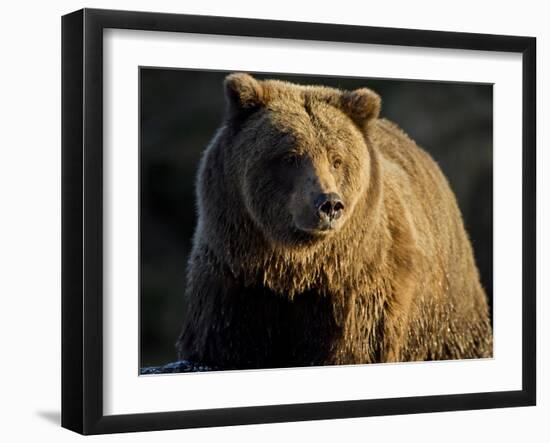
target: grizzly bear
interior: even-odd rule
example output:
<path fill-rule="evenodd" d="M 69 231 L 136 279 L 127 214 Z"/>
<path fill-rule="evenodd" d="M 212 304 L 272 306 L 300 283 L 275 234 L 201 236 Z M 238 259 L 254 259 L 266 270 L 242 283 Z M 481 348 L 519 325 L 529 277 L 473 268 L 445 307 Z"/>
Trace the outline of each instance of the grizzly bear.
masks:
<path fill-rule="evenodd" d="M 227 76 L 224 83 L 227 108 L 223 124 L 203 154 L 198 173 L 197 186 L 198 220 L 187 270 L 186 313 L 177 345 L 179 357 L 221 369 L 265 368 L 492 357 L 492 331 L 487 302 L 456 199 L 444 175 L 431 157 L 392 122 L 379 118 L 381 97 L 367 88 L 349 91 L 319 86 L 304 86 L 277 80 L 258 80 L 247 74 L 239 73 Z"/>

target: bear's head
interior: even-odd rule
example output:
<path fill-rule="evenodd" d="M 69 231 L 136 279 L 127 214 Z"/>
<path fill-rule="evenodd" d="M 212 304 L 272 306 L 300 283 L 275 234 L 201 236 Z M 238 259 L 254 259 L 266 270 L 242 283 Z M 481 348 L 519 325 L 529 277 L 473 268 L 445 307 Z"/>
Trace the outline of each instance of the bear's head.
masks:
<path fill-rule="evenodd" d="M 364 197 L 370 180 L 369 124 L 378 117 L 380 109 L 380 96 L 368 89 L 345 91 L 319 86 L 303 86 L 275 80 L 258 80 L 247 74 L 238 73 L 226 76 L 225 89 L 228 105 L 226 126 L 231 135 L 231 142 L 226 148 L 226 172 L 236 180 L 238 192 L 251 219 L 268 240 L 276 244 L 300 246 L 320 241 L 336 234 L 350 219 L 359 200 Z"/>

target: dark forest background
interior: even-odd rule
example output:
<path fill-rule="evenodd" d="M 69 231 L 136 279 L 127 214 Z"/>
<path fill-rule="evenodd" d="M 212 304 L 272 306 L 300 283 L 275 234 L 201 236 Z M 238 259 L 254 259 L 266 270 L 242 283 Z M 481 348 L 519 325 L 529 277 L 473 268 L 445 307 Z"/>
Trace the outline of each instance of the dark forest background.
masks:
<path fill-rule="evenodd" d="M 221 121 L 224 108 L 223 79 L 228 72 L 148 68 L 140 68 L 140 352 L 140 366 L 158 365 L 177 359 L 174 346 L 185 311 L 183 295 L 185 288 L 185 269 L 196 219 L 194 185 L 197 166 L 201 154 Z M 397 123 L 436 160 L 446 175 L 457 197 L 474 250 L 482 281 L 492 307 L 492 255 L 493 247 L 492 214 L 493 104 L 492 85 L 481 84 L 289 75 L 263 75 L 252 73 L 259 78 L 278 78 L 302 84 L 319 84 L 347 89 L 369 87 L 381 95 L 383 102 L 381 115 Z"/>

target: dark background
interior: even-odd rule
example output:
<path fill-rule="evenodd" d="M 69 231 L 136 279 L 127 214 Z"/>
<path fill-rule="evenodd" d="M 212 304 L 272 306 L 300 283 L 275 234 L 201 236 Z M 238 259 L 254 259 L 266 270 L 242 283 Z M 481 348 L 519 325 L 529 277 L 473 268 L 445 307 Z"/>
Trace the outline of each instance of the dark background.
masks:
<path fill-rule="evenodd" d="M 221 122 L 224 106 L 222 83 L 227 72 L 140 68 L 140 75 L 140 318 L 140 365 L 145 366 L 162 364 L 177 359 L 174 346 L 185 310 L 183 296 L 185 288 L 185 269 L 196 219 L 194 186 L 196 170 L 200 155 Z M 270 74 L 265 75 L 253 74 L 259 78 L 279 78 L 303 84 L 319 84 L 347 89 L 369 87 L 381 95 L 383 103 L 381 115 L 395 122 L 436 160 L 449 180 L 458 200 L 473 246 L 482 281 L 492 307 L 492 255 L 493 247 L 492 214 L 492 152 L 493 104 L 492 85 L 483 84 L 392 80 Z"/>

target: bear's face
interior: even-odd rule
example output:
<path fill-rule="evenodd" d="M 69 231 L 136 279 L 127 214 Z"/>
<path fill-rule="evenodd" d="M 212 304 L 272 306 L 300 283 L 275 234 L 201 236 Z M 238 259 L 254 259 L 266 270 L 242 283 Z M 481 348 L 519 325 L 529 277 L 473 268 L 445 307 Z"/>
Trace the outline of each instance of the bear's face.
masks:
<path fill-rule="evenodd" d="M 321 239 L 337 232 L 349 218 L 359 197 L 364 193 L 368 179 L 368 152 L 363 138 L 353 123 L 338 111 L 327 106 L 318 106 L 327 109 L 314 110 L 317 106 L 313 104 L 310 114 L 297 106 L 292 112 L 285 108 L 265 110 L 254 126 L 242 138 L 242 145 L 249 154 L 244 160 L 244 173 L 242 183 L 242 191 L 247 210 L 265 234 L 273 240 L 287 244 Z M 256 148 L 252 151 L 248 150 L 252 144 Z"/>
<path fill-rule="evenodd" d="M 346 93 L 333 89 L 318 87 L 305 87 L 277 81 L 258 81 L 245 74 L 234 74 L 225 81 L 230 104 L 229 112 L 236 130 L 229 155 L 236 174 L 240 170 L 238 181 L 245 208 L 254 222 L 269 240 L 275 243 L 298 246 L 319 241 L 336 234 L 351 217 L 358 200 L 364 197 L 369 181 L 369 152 L 362 126 L 373 116 L 369 106 L 373 100 L 379 108 L 379 99 L 371 91 L 360 93 Z M 358 112 L 352 112 L 354 106 L 360 108 Z"/>

